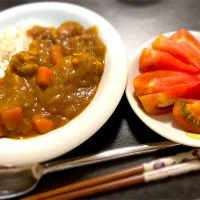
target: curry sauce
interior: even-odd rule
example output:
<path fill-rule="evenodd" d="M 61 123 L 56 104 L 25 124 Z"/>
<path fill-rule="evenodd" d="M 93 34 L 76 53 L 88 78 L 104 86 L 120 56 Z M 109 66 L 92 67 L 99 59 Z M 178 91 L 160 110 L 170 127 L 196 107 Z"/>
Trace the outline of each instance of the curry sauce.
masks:
<path fill-rule="evenodd" d="M 24 138 L 31 137 L 46 133 L 64 125 L 81 113 L 86 108 L 93 98 L 96 92 L 104 70 L 104 62 L 106 51 L 106 47 L 99 37 L 97 27 L 92 27 L 86 30 L 78 22 L 67 21 L 57 28 L 36 26 L 27 31 L 27 35 L 33 38 L 28 51 L 20 52 L 12 56 L 4 76 L 0 81 L 0 137 L 17 138 Z"/>

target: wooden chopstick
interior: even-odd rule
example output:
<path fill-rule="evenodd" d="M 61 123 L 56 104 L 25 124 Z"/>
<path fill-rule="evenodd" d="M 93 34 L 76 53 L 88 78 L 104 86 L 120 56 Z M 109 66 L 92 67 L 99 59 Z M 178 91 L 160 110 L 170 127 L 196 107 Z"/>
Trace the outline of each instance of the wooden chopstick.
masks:
<path fill-rule="evenodd" d="M 162 173 L 162 177 L 166 177 L 164 173 L 163 175 L 163 171 L 157 171 L 162 169 L 167 174 L 171 170 L 173 170 L 174 166 L 180 171 L 180 166 L 184 167 L 183 162 L 193 160 L 198 158 L 200 154 L 200 149 L 196 149 L 190 151 L 186 153 L 183 153 L 153 161 L 149 163 L 146 163 L 139 165 L 117 172 L 100 177 L 95 178 L 66 186 L 50 191 L 39 194 L 24 198 L 24 200 L 58 199 L 69 199 L 82 197 L 93 194 L 103 192 L 110 191 L 114 189 L 120 188 L 144 182 L 148 182 L 149 178 L 147 177 L 155 177 Z M 188 162 L 190 164 L 189 168 L 192 163 Z M 182 163 L 178 165 L 178 163 Z M 184 166 L 187 167 L 189 166 Z"/>
<path fill-rule="evenodd" d="M 185 163 L 181 163 L 179 164 L 166 167 L 153 171 L 146 172 L 142 174 L 127 177 L 109 182 L 83 189 L 78 190 L 71 192 L 62 194 L 44 199 L 45 200 L 56 200 L 75 199 L 90 196 L 96 194 L 104 193 L 107 192 L 112 191 L 116 189 L 120 189 L 129 186 L 135 185 L 141 183 L 153 181 L 166 178 L 170 176 L 174 176 L 183 174 L 187 173 L 191 171 L 200 170 L 200 161 L 198 160 L 194 160 Z"/>
<path fill-rule="evenodd" d="M 102 184 L 86 188 L 71 192 L 58 195 L 51 197 L 43 199 L 46 200 L 60 200 L 71 199 L 75 199 L 85 197 L 104 192 L 108 192 L 113 190 L 123 188 L 129 186 L 134 185 L 145 182 L 143 174 L 138 174 L 140 175 L 135 175 L 117 180 L 116 180 Z"/>
<path fill-rule="evenodd" d="M 49 197 L 51 198 L 56 195 L 59 194 L 75 191 L 79 189 L 86 188 L 96 185 L 111 181 L 126 177 L 137 174 L 140 174 L 144 172 L 144 169 L 142 165 L 138 165 L 121 171 L 112 173 L 107 175 L 95 178 L 77 183 L 66 186 L 50 191 L 35 195 L 28 197 L 22 199 L 25 200 L 35 200 L 44 199 Z"/>
<path fill-rule="evenodd" d="M 78 199 L 84 197 L 85 197 L 96 194 L 103 193 L 115 190 L 116 189 L 120 189 L 129 186 L 135 185 L 141 183 L 153 181 L 169 177 L 170 176 L 174 176 L 190 172 L 196 170 L 200 170 L 200 161 L 196 159 L 191 161 L 174 165 L 158 169 L 153 171 L 145 172 L 141 174 L 135 175 L 112 181 L 101 184 L 86 188 L 66 193 L 59 194 L 55 196 L 53 196 L 46 198 L 41 198 L 44 200 L 57 200 L 74 199 Z"/>

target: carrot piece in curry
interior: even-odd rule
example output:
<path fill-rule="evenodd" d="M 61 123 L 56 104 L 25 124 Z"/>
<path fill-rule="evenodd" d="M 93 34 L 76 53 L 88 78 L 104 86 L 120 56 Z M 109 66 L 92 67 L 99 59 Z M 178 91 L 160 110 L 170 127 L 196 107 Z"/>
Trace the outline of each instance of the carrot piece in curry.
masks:
<path fill-rule="evenodd" d="M 36 75 L 36 81 L 39 86 L 48 86 L 50 84 L 52 77 L 53 73 L 52 70 L 44 66 L 40 67 L 39 68 Z"/>
<path fill-rule="evenodd" d="M 13 106 L 11 107 L 5 108 L 1 111 L 1 115 L 2 121 L 6 128 L 6 129 L 12 131 L 10 130 L 14 130 L 21 124 L 23 117 L 23 113 L 21 107 L 17 106 Z"/>
<path fill-rule="evenodd" d="M 57 45 L 53 45 L 50 50 L 50 56 L 53 63 L 56 64 L 63 59 L 63 55 L 61 50 L 59 46 Z"/>
<path fill-rule="evenodd" d="M 44 117 L 38 116 L 33 116 L 32 121 L 32 122 L 36 129 L 40 134 L 44 134 L 54 129 L 55 127 L 55 123 L 51 120 L 48 119 Z"/>

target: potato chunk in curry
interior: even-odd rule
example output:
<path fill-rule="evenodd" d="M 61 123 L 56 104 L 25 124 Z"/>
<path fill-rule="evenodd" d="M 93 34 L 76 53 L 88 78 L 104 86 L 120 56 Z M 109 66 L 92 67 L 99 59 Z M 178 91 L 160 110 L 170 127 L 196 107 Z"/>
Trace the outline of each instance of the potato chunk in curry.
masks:
<path fill-rule="evenodd" d="M 9 67 L 15 70 L 17 70 L 17 72 L 25 74 L 32 74 L 36 72 L 38 68 L 37 59 L 38 61 L 38 53 L 35 51 L 23 51 L 18 53 L 13 56 L 12 56 L 11 60 L 9 64 Z"/>

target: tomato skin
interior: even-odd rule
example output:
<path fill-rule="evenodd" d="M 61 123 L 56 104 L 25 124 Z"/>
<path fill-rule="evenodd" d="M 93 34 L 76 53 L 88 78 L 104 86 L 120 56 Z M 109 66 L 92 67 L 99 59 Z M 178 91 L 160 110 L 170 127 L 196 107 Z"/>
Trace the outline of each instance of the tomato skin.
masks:
<path fill-rule="evenodd" d="M 170 39 L 172 41 L 179 45 L 187 54 L 192 55 L 190 56 L 200 57 L 200 43 L 190 32 L 185 29 L 180 29 L 171 36 Z"/>
<path fill-rule="evenodd" d="M 158 70 L 156 71 L 146 72 L 137 76 L 134 80 L 133 83 L 135 91 L 136 96 L 138 96 L 155 93 L 161 92 L 174 88 L 181 88 L 179 87 L 190 88 L 192 84 L 193 85 L 200 84 L 200 79 L 194 76 L 185 73 L 179 72 L 170 71 L 162 70 Z"/>
<path fill-rule="evenodd" d="M 199 100 L 189 99 L 179 99 L 175 101 L 173 109 L 173 115 L 176 121 L 187 131 L 193 132 L 196 133 L 200 133 L 200 121 L 199 123 L 200 117 L 200 102 Z"/>
<path fill-rule="evenodd" d="M 163 70 L 180 71 L 185 72 L 190 74 L 194 74 L 200 72 L 200 69 L 199 69 L 194 66 L 187 64 L 184 63 L 174 57 L 170 54 L 166 52 L 162 51 L 144 48 L 141 54 L 139 62 L 139 66 L 140 70 L 143 74 L 143 72 L 158 70 Z"/>
<path fill-rule="evenodd" d="M 155 50 L 144 48 L 142 51 L 141 56 L 140 54 L 139 64 L 139 68 L 142 73 L 144 72 L 153 71 L 157 69 L 156 66 L 156 65 L 153 59 L 156 52 L 156 50 Z"/>
<path fill-rule="evenodd" d="M 152 45 L 153 49 L 163 51 L 170 53 L 170 54 L 183 62 L 187 64 L 190 64 L 200 69 L 200 62 L 198 62 L 198 60 L 196 56 L 191 56 L 191 54 L 187 54 L 181 47 L 171 40 L 163 35 L 160 35 L 153 41 Z"/>
<path fill-rule="evenodd" d="M 195 78 L 196 76 L 199 80 L 200 78 L 200 73 L 196 74 L 195 73 Z"/>
<path fill-rule="evenodd" d="M 168 106 L 161 108 L 158 107 L 159 102 L 160 104 L 159 97 L 160 93 L 155 93 L 153 94 L 146 95 L 140 96 L 138 97 L 144 109 L 148 114 L 153 115 L 160 115 L 165 114 L 171 112 L 172 112 L 172 108 L 173 108 L 172 106 Z"/>
<path fill-rule="evenodd" d="M 191 84 L 190 87 L 177 87 L 169 89 L 163 92 L 156 93 L 145 95 L 140 96 L 138 97 L 142 104 L 142 105 L 147 113 L 153 115 L 157 115 L 167 113 L 172 111 L 172 107 L 175 101 L 180 98 L 185 98 L 187 99 L 194 98 L 196 94 L 197 96 L 199 89 L 200 91 L 200 83 L 193 83 L 195 84 Z"/>

